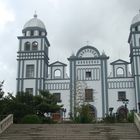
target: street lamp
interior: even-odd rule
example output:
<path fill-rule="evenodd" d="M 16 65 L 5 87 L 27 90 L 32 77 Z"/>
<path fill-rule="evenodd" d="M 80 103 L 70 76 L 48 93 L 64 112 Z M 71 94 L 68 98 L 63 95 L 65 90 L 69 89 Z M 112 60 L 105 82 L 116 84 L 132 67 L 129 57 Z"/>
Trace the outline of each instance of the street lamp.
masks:
<path fill-rule="evenodd" d="M 129 100 L 127 99 L 123 99 L 122 101 L 125 107 L 125 114 L 127 120 L 127 105 L 129 102 Z"/>
<path fill-rule="evenodd" d="M 62 108 L 63 116 L 64 121 L 65 120 L 66 112 L 66 108 Z"/>
<path fill-rule="evenodd" d="M 109 108 L 110 116 L 112 116 L 112 112 L 114 108 L 112 107 Z"/>

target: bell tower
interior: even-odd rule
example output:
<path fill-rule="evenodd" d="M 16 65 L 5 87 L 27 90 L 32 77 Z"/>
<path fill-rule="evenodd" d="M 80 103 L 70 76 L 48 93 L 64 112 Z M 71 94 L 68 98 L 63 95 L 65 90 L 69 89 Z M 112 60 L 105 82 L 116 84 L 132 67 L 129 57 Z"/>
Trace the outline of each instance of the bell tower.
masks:
<path fill-rule="evenodd" d="M 130 32 L 128 42 L 130 45 L 130 58 L 131 68 L 132 74 L 134 78 L 135 84 L 135 93 L 136 105 L 135 103 L 137 111 L 140 111 L 139 109 L 140 97 L 140 13 L 139 13 L 133 18 L 132 23 L 130 28 Z"/>
<path fill-rule="evenodd" d="M 47 38 L 47 32 L 44 23 L 39 19 L 38 18 L 36 13 L 33 18 L 28 21 L 24 26 L 22 32 L 23 35 L 22 36 L 18 36 L 19 44 L 19 48 L 17 54 L 18 69 L 17 78 L 17 92 L 22 92 L 20 91 L 29 92 L 35 95 L 37 94 L 39 90 L 44 90 L 45 88 L 45 80 L 48 76 L 48 63 L 49 59 L 48 54 L 50 44 Z"/>

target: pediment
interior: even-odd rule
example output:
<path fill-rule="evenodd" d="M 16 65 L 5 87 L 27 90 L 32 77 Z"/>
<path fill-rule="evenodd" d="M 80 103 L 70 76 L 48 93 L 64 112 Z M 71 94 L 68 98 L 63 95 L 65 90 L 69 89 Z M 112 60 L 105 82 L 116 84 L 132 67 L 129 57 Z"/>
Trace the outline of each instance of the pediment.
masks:
<path fill-rule="evenodd" d="M 67 66 L 67 65 L 59 61 L 57 61 L 55 62 L 50 64 L 49 66 Z"/>

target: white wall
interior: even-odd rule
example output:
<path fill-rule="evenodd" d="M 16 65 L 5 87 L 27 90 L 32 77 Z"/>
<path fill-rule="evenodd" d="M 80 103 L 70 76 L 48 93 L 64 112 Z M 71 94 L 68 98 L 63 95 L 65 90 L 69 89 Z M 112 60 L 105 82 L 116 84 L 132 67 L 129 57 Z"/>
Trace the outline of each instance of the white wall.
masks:
<path fill-rule="evenodd" d="M 120 106 L 124 106 L 123 102 L 122 101 L 118 101 L 118 91 L 125 91 L 126 93 L 126 99 L 130 100 L 129 101 L 128 105 L 127 106 L 129 110 L 131 110 L 136 109 L 135 104 L 135 93 L 134 88 L 115 88 L 111 89 L 108 89 L 109 108 L 112 107 L 114 108 L 113 111 L 115 114 L 117 110 Z M 134 79 L 132 78 L 125 78 L 117 79 L 113 78 L 115 79 L 108 79 L 108 81 L 127 81 L 125 80 L 129 81 L 131 81 Z"/>

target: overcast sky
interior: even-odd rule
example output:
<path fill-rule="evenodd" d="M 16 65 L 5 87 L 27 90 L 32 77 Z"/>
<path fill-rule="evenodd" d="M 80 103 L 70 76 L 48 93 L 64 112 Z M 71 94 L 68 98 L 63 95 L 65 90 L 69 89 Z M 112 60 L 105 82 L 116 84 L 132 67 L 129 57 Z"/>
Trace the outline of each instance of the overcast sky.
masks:
<path fill-rule="evenodd" d="M 68 64 L 67 58 L 73 53 L 77 54 L 75 53 L 83 46 L 87 45 L 87 41 L 89 41 L 88 45 L 91 45 L 97 48 L 102 54 L 103 50 L 110 58 L 109 63 L 116 60 L 120 58 L 129 61 L 129 46 L 127 42 L 129 34 L 129 31 L 132 19 L 139 11 L 140 7 L 140 0 L 0 0 L 0 81 L 5 80 L 4 87 L 5 92 L 11 92 L 15 93 L 16 89 L 16 85 L 17 65 L 16 59 L 18 47 L 18 41 L 17 36 L 20 36 L 23 27 L 26 22 L 33 17 L 34 11 L 37 11 L 38 18 L 42 20 L 46 26 L 48 34 L 48 39 L 51 45 L 49 52 L 50 62 L 51 63 L 57 60 L 61 61 Z"/>

